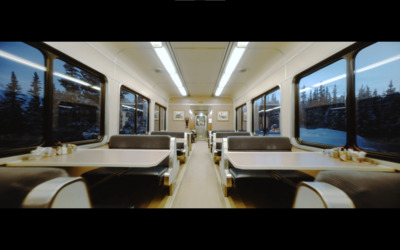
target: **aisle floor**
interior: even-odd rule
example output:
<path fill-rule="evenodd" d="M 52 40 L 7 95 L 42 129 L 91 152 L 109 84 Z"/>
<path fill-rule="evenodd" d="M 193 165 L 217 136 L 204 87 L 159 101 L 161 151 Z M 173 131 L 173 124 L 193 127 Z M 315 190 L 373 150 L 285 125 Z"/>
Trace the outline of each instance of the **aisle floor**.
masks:
<path fill-rule="evenodd" d="M 191 154 L 187 162 L 181 171 L 182 177 L 181 181 L 178 178 L 178 183 L 176 193 L 171 203 L 171 208 L 227 208 L 226 198 L 224 198 L 219 179 L 217 168 L 212 161 L 211 155 L 206 141 L 197 141 L 195 144 Z"/>

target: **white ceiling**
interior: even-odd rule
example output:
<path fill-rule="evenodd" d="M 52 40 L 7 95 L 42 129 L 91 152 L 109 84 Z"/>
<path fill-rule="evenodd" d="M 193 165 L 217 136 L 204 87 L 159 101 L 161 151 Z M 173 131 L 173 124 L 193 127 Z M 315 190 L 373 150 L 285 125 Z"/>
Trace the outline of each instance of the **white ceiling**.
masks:
<path fill-rule="evenodd" d="M 225 59 L 228 55 L 230 46 L 230 42 L 165 42 L 178 66 L 184 86 L 190 96 L 212 96 L 216 88 Z M 222 97 L 233 97 L 238 93 L 245 90 L 247 85 L 249 86 L 274 69 L 282 64 L 309 43 L 307 42 L 250 42 L 247 49 L 232 76 L 221 94 Z M 135 72 L 139 79 L 144 82 L 164 93 L 169 97 L 181 96 L 153 49 L 149 42 L 102 42 L 97 45 L 102 47 L 108 55 L 112 57 L 126 68 Z"/>

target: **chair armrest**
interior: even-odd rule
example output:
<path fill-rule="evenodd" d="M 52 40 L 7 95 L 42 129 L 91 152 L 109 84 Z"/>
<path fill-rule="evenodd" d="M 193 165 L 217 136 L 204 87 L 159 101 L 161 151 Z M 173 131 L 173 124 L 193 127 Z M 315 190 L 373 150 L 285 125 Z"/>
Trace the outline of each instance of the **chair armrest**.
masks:
<path fill-rule="evenodd" d="M 221 184 L 227 186 L 231 183 L 230 180 L 232 177 L 229 171 L 228 170 L 229 163 L 227 159 L 226 158 L 225 154 L 227 151 L 227 138 L 223 138 L 221 155 L 221 159 L 219 163 L 220 172 L 221 176 Z"/>
<path fill-rule="evenodd" d="M 327 183 L 321 182 L 301 182 L 297 188 L 297 190 L 293 206 L 293 208 L 355 208 L 354 204 L 347 194 L 340 189 L 334 186 Z"/>
<path fill-rule="evenodd" d="M 216 133 L 213 134 L 212 147 L 212 153 L 216 153 L 216 145 L 217 141 L 216 137 Z"/>
<path fill-rule="evenodd" d="M 31 190 L 25 198 L 22 205 L 22 208 L 92 208 L 86 183 L 82 177 L 58 177 L 42 183 Z"/>
<path fill-rule="evenodd" d="M 165 186 L 169 186 L 174 183 L 175 183 L 179 170 L 179 160 L 177 160 L 177 159 L 176 138 L 172 137 L 171 138 L 170 150 L 169 161 L 169 167 L 167 171 L 164 175 L 164 184 Z"/>

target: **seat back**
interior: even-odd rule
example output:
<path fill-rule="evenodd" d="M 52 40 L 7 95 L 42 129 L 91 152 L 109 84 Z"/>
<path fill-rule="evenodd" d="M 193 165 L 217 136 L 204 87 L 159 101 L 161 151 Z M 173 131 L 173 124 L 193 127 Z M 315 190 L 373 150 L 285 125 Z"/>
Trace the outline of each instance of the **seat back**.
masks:
<path fill-rule="evenodd" d="M 151 133 L 152 137 L 154 135 L 165 135 L 177 138 L 186 138 L 185 136 L 185 132 L 175 131 L 152 131 Z M 177 150 L 181 150 L 188 151 L 186 150 L 187 146 L 187 142 L 185 139 L 184 142 L 178 142 L 176 143 L 177 147 Z"/>
<path fill-rule="evenodd" d="M 184 138 L 185 132 L 175 131 L 153 131 L 152 130 L 151 135 L 168 135 L 172 137 L 179 138 Z"/>
<path fill-rule="evenodd" d="M 235 130 L 209 130 L 209 132 L 207 134 L 209 140 L 209 144 L 211 148 L 213 144 L 213 141 L 214 133 L 221 132 L 235 132 Z"/>
<path fill-rule="evenodd" d="M 151 136 L 147 135 L 114 135 L 110 137 L 109 146 L 110 149 L 116 148 L 121 149 L 170 149 L 170 136 L 164 135 Z"/>
<path fill-rule="evenodd" d="M 114 135 L 110 137 L 109 146 L 110 149 L 144 149 L 148 150 L 157 149 L 170 149 L 171 143 L 171 137 L 167 135 Z M 169 157 L 165 158 L 159 165 L 169 165 Z"/>
<path fill-rule="evenodd" d="M 222 142 L 217 142 L 217 140 L 215 139 L 224 138 L 225 138 L 233 136 L 243 137 L 244 136 L 250 136 L 251 138 L 251 133 L 249 132 L 215 132 L 214 135 L 215 135 L 214 137 L 213 144 L 214 152 L 217 150 L 221 150 L 222 146 Z"/>
<path fill-rule="evenodd" d="M 230 151 L 283 151 L 281 152 L 287 151 L 291 151 L 292 147 L 289 137 L 285 137 L 251 136 L 231 136 L 227 138 L 227 149 Z"/>

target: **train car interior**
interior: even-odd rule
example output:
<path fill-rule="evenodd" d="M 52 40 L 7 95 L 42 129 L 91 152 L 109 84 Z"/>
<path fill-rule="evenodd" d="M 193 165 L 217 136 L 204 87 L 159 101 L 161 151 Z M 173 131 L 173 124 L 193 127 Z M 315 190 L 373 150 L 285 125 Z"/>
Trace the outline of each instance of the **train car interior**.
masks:
<path fill-rule="evenodd" d="M 400 42 L 306 41 L 52 41 L 38 42 L 0 41 L 0 208 L 67 208 L 188 209 L 192 208 L 231 209 L 260 208 L 297 210 L 307 208 L 400 208 Z"/>

